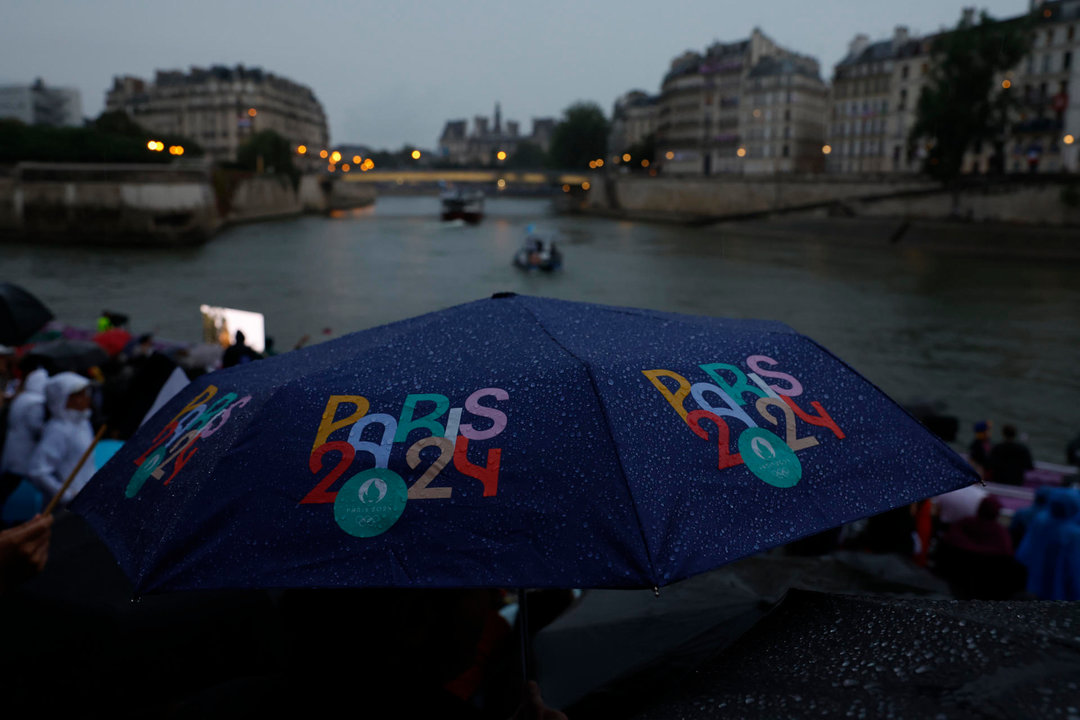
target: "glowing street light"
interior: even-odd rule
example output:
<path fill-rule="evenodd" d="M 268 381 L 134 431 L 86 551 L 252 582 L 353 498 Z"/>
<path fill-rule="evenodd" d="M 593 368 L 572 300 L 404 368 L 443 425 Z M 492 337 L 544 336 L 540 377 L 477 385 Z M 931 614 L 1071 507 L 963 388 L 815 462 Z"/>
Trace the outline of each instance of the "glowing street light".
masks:
<path fill-rule="evenodd" d="M 565 184 L 561 187 L 564 193 L 569 193 L 571 188 L 569 184 Z"/>
<path fill-rule="evenodd" d="M 506 185 L 506 180 L 502 178 L 499 178 L 497 182 L 497 186 L 500 190 L 505 189 Z"/>
<path fill-rule="evenodd" d="M 1072 145 L 1075 141 L 1075 137 L 1071 134 L 1066 134 L 1063 138 L 1064 144 L 1068 145 Z"/>
<path fill-rule="evenodd" d="M 354 155 L 352 159 L 353 163 L 354 164 L 359 165 L 362 161 L 361 157 L 358 155 Z"/>
<path fill-rule="evenodd" d="M 336 168 L 334 164 L 329 164 L 327 169 L 330 173 L 335 172 Z"/>
<path fill-rule="evenodd" d="M 596 167 L 601 169 L 604 165 L 604 161 L 601 157 L 596 160 Z"/>
<path fill-rule="evenodd" d="M 415 160 L 416 160 L 420 159 L 422 155 L 421 151 L 414 149 L 411 154 L 411 157 Z"/>
<path fill-rule="evenodd" d="M 582 190 L 588 191 L 589 190 L 591 186 L 589 182 L 588 181 L 585 181 L 581 183 Z"/>
<path fill-rule="evenodd" d="M 247 113 L 250 117 L 255 118 L 257 114 L 257 110 L 253 107 L 252 107 L 247 110 Z"/>
<path fill-rule="evenodd" d="M 595 160 L 593 160 L 589 162 L 589 168 L 592 169 L 596 169 L 597 165 Z"/>
<path fill-rule="evenodd" d="M 496 156 L 499 161 L 503 161 L 507 158 L 507 154 L 504 150 L 499 150 Z"/>
<path fill-rule="evenodd" d="M 1011 81 L 1007 79 L 1006 79 L 1002 81 L 1001 86 L 1004 89 L 1009 89 L 1011 86 Z"/>
<path fill-rule="evenodd" d="M 341 160 L 342 156 L 339 151 L 334 151 L 330 156 L 330 160 L 332 164 L 336 164 Z"/>
<path fill-rule="evenodd" d="M 327 159 L 329 155 L 328 150 L 324 149 L 320 151 L 320 158 L 325 159 Z"/>
<path fill-rule="evenodd" d="M 665 157 L 668 160 L 673 160 L 675 156 L 674 152 L 673 151 L 670 151 L 666 152 Z"/>
<path fill-rule="evenodd" d="M 628 153 L 624 153 L 622 156 L 622 161 L 627 163 L 631 161 L 631 155 Z"/>
<path fill-rule="evenodd" d="M 641 159 L 641 166 L 644 168 L 648 168 L 651 162 L 647 159 L 643 159 L 642 161 Z"/>
<path fill-rule="evenodd" d="M 341 166 L 341 171 L 346 173 L 350 171 L 350 166 L 347 162 Z"/>
<path fill-rule="evenodd" d="M 739 158 L 745 157 L 747 153 L 747 152 L 746 148 L 742 147 L 741 147 L 737 149 L 736 154 Z"/>
<path fill-rule="evenodd" d="M 297 153 L 301 155 L 302 155 L 306 154 L 307 150 L 307 146 L 302 144 L 297 147 Z"/>
<path fill-rule="evenodd" d="M 173 155 L 179 156 L 184 154 L 184 148 L 181 146 L 169 146 L 169 153 Z"/>
<path fill-rule="evenodd" d="M 831 145 L 825 144 L 827 145 L 822 146 L 822 153 L 826 155 L 830 154 L 832 152 L 832 148 Z"/>

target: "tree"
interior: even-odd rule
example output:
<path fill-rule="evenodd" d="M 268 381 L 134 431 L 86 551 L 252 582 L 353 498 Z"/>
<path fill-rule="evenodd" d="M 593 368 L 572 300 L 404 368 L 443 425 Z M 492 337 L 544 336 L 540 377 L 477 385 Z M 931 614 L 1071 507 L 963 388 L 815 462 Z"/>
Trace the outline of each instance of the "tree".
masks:
<path fill-rule="evenodd" d="M 932 70 L 929 82 L 923 89 L 918 101 L 916 122 L 909 135 L 909 146 L 927 142 L 926 172 L 948 183 L 960 174 L 965 153 L 987 142 L 1003 144 L 1009 113 L 1016 104 L 1015 91 L 1000 80 L 1000 75 L 1018 64 L 1030 48 L 1031 38 L 1027 19 L 996 21 L 983 12 L 977 24 L 961 23 L 956 30 L 937 37 L 932 50 Z"/>
<path fill-rule="evenodd" d="M 504 166 L 511 169 L 539 169 L 545 167 L 548 163 L 548 157 L 539 145 L 529 141 L 523 141 L 509 154 Z"/>
<path fill-rule="evenodd" d="M 244 170 L 255 171 L 263 170 L 289 176 L 294 182 L 298 182 L 299 174 L 293 164 L 293 150 L 289 141 L 273 130 L 263 130 L 252 135 L 237 151 L 237 166 Z"/>
<path fill-rule="evenodd" d="M 549 152 L 551 163 L 555 168 L 587 168 L 589 161 L 606 156 L 606 144 L 610 126 L 601 108 L 593 102 L 578 102 L 566 109 L 563 118 L 555 127 Z"/>

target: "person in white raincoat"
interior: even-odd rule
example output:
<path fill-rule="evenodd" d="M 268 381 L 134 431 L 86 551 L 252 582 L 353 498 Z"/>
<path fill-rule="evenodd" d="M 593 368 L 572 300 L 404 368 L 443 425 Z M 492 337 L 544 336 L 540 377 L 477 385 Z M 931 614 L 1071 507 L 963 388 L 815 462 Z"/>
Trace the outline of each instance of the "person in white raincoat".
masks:
<path fill-rule="evenodd" d="M 9 410 L 8 425 L 0 467 L 0 471 L 23 478 L 27 475 L 31 456 L 42 434 L 46 418 L 45 405 L 45 387 L 49 376 L 45 369 L 39 368 L 26 376 L 21 392 L 13 399 Z"/>
<path fill-rule="evenodd" d="M 31 458 L 28 471 L 30 481 L 49 499 L 57 493 L 84 453 L 93 444 L 94 434 L 90 421 L 90 380 L 71 372 L 63 372 L 49 379 L 45 388 L 46 401 L 50 416 L 46 424 L 40 441 Z M 93 458 L 89 457 L 61 499 L 64 506 L 75 497 L 97 470 Z"/>

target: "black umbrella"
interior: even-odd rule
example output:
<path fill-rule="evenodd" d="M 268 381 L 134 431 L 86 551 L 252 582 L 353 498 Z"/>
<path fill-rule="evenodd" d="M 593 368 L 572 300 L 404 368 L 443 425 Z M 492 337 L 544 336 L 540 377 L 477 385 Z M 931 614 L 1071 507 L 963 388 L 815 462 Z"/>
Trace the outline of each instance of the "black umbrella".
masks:
<path fill-rule="evenodd" d="M 51 373 L 66 371 L 82 373 L 95 366 L 100 366 L 108 361 L 109 357 L 106 351 L 99 345 L 92 341 L 86 341 L 66 339 L 60 339 L 35 345 L 27 354 L 32 357 L 39 358 Z"/>
<path fill-rule="evenodd" d="M 1080 703 L 1080 603 L 1025 601 L 957 601 L 850 596 L 791 590 L 778 607 L 732 646 L 697 669 L 679 686 L 649 699 L 634 718 L 696 718 L 719 717 L 762 718 L 798 717 L 937 718 L 1022 718 L 1075 716 Z"/>
<path fill-rule="evenodd" d="M 34 296 L 19 286 L 10 283 L 0 282 L 0 344 L 9 345 L 20 345 L 24 343 L 54 317 L 45 305 Z"/>

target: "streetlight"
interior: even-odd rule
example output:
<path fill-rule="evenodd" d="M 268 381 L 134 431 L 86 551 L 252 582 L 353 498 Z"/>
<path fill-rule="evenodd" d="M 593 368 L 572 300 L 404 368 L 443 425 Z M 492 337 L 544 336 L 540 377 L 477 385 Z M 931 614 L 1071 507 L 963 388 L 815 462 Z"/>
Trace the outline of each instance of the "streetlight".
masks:
<path fill-rule="evenodd" d="M 745 147 L 741 147 L 737 149 L 736 153 L 737 157 L 742 158 L 746 156 L 747 155 L 747 151 Z"/>
<path fill-rule="evenodd" d="M 358 155 L 354 155 L 352 159 L 353 160 L 353 164 L 359 165 L 362 161 L 361 157 Z"/>
<path fill-rule="evenodd" d="M 302 155 L 306 154 L 307 150 L 307 146 L 302 144 L 297 147 L 297 153 L 301 155 Z"/>
<path fill-rule="evenodd" d="M 252 107 L 247 110 L 247 113 L 250 117 L 255 118 L 257 114 L 257 110 L 253 107 Z"/>
<path fill-rule="evenodd" d="M 496 156 L 499 161 L 503 161 L 506 159 L 507 155 L 506 151 L 501 150 L 499 151 L 498 151 Z"/>
<path fill-rule="evenodd" d="M 601 169 L 604 165 L 604 161 L 601 157 L 596 160 L 596 167 Z"/>
<path fill-rule="evenodd" d="M 832 152 L 832 148 L 831 145 L 825 144 L 827 145 L 822 146 L 822 153 L 826 155 L 830 154 Z"/>
<path fill-rule="evenodd" d="M 420 150 L 416 149 L 414 149 L 411 154 L 411 156 L 414 160 L 418 160 L 421 158 L 422 154 Z"/>
<path fill-rule="evenodd" d="M 1072 145 L 1075 141 L 1075 137 L 1071 134 L 1066 134 L 1063 138 L 1064 144 L 1068 145 Z"/>
<path fill-rule="evenodd" d="M 587 191 L 589 190 L 591 186 L 589 182 L 588 181 L 584 181 L 581 185 L 582 190 Z"/>
<path fill-rule="evenodd" d="M 622 161 L 627 163 L 631 161 L 631 155 L 628 153 L 624 153 L 622 156 Z"/>
<path fill-rule="evenodd" d="M 674 152 L 673 151 L 670 151 L 666 152 L 665 157 L 668 160 L 673 160 L 675 156 Z"/>

